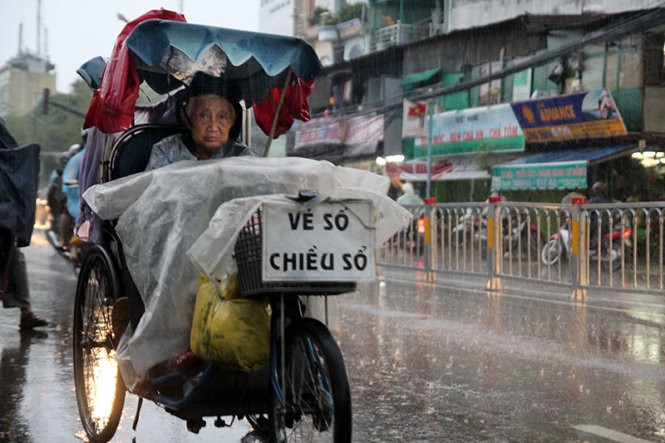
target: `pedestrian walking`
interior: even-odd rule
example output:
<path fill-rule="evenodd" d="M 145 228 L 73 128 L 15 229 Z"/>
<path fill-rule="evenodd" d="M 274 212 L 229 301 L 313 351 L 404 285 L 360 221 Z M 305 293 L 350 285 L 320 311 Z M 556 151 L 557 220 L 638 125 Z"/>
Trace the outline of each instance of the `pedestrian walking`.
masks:
<path fill-rule="evenodd" d="M 35 209 L 39 172 L 39 145 L 31 144 L 19 147 L 7 129 L 4 120 L 0 119 L 0 193 L 3 197 L 0 201 L 0 296 L 4 308 L 20 308 L 20 328 L 24 330 L 48 325 L 45 319 L 34 314 L 31 306 L 25 258 L 19 248 L 30 244 L 35 218 Z"/>

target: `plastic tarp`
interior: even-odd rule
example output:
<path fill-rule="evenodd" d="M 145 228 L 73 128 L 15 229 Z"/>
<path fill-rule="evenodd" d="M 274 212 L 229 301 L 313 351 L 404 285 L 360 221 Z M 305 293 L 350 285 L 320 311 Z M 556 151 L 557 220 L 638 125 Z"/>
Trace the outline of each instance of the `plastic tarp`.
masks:
<path fill-rule="evenodd" d="M 357 199 L 366 196 L 375 203 L 376 245 L 384 241 L 410 221 L 410 214 L 386 196 L 389 183 L 388 178 L 357 169 L 335 166 L 328 162 L 293 157 L 283 158 L 234 157 L 211 161 L 182 162 L 91 187 L 82 196 L 92 209 L 103 219 L 117 219 L 116 231 L 122 242 L 129 270 L 143 298 L 146 310 L 127 346 L 136 373 L 143 373 L 152 366 L 175 355 L 188 347 L 198 279 L 201 272 L 218 277 L 225 275 L 232 266 L 230 246 L 245 220 L 262 200 L 279 197 L 274 194 L 296 195 L 300 189 L 314 189 L 323 195 L 350 195 Z"/>
<path fill-rule="evenodd" d="M 0 118 L 0 224 L 10 229 L 13 233 L 19 247 L 26 246 L 30 244 L 35 218 L 35 202 L 37 194 L 40 166 L 39 158 L 40 146 L 36 144 L 30 144 L 19 147 L 7 129 L 4 121 Z"/>
<path fill-rule="evenodd" d="M 125 25 L 117 39 L 110 58 L 104 69 L 99 87 L 94 93 L 85 118 L 84 129 L 95 126 L 104 132 L 109 133 L 120 131 L 128 128 L 131 124 L 133 119 L 135 102 L 139 94 L 139 86 L 142 80 L 139 76 L 138 71 L 127 46 L 126 39 L 138 24 L 146 20 L 159 18 L 173 20 L 186 21 L 183 15 L 163 9 L 158 10 L 152 10 Z"/>

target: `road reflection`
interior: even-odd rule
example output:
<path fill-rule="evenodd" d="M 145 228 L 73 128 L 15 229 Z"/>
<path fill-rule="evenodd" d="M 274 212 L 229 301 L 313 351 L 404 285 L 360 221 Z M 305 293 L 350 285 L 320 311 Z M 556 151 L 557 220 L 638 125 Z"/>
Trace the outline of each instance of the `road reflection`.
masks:
<path fill-rule="evenodd" d="M 29 440 L 29 424 L 25 422 L 24 417 L 20 412 L 23 407 L 29 406 L 29 400 L 24 395 L 24 384 L 26 380 L 26 371 L 29 361 L 30 347 L 31 343 L 45 338 L 49 335 L 42 331 L 21 331 L 12 339 L 5 341 L 0 358 L 0 407 L 0 441 L 20 441 Z"/>
<path fill-rule="evenodd" d="M 592 303 L 573 302 L 568 294 L 506 293 L 448 289 L 444 278 L 434 284 L 400 278 L 389 278 L 364 292 L 350 296 L 340 303 L 343 327 L 342 346 L 351 380 L 355 417 L 354 436 L 359 441 L 546 441 L 595 441 L 586 431 L 599 428 L 619 431 L 629 436 L 650 440 L 660 440 L 665 426 L 665 369 L 660 365 L 665 315 L 664 306 L 633 298 L 620 304 L 621 296 L 596 297 Z"/>

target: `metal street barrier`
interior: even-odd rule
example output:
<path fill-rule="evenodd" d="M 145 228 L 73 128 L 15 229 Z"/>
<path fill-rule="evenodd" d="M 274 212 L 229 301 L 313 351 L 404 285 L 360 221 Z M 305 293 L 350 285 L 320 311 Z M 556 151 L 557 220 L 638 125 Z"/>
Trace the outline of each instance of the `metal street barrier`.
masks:
<path fill-rule="evenodd" d="M 484 279 L 487 290 L 501 290 L 507 282 L 525 281 L 534 284 L 558 285 L 569 288 L 573 297 L 584 298 L 588 288 L 660 294 L 665 288 L 664 248 L 665 202 L 618 203 L 598 205 L 586 204 L 583 198 L 564 205 L 523 202 L 505 202 L 497 199 L 484 203 L 442 203 L 408 208 L 414 216 L 413 223 L 383 245 L 378 256 L 379 264 L 385 267 L 414 268 L 446 278 L 461 280 Z"/>

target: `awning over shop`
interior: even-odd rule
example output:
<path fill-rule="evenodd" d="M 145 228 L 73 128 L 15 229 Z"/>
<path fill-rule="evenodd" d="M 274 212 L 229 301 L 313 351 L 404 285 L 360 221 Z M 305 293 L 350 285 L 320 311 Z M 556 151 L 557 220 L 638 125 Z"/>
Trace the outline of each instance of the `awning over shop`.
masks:
<path fill-rule="evenodd" d="M 486 168 L 479 166 L 477 155 L 461 155 L 448 158 L 437 158 L 432 161 L 432 181 L 475 180 L 489 180 L 491 177 Z M 417 182 L 427 180 L 427 162 L 423 159 L 419 159 L 398 165 L 387 165 L 387 169 L 388 173 L 400 172 L 400 180 Z M 494 164 L 499 157 L 503 161 L 510 159 L 514 159 L 515 155 L 498 155 L 491 157 Z"/>
<path fill-rule="evenodd" d="M 441 176 L 438 180 L 441 181 L 463 180 L 482 179 L 491 179 L 490 175 L 486 169 L 480 167 L 477 162 L 475 156 L 455 156 L 447 160 L 451 163 L 451 168 L 443 174 Z"/>
<path fill-rule="evenodd" d="M 492 171 L 492 190 L 514 190 L 587 189 L 587 167 L 591 165 L 627 155 L 638 149 L 635 145 L 620 145 L 618 146 L 554 151 L 528 155 L 494 167 Z"/>
<path fill-rule="evenodd" d="M 389 175 L 398 174 L 401 181 L 427 181 L 427 162 L 422 160 L 416 160 L 400 164 L 390 163 L 386 165 L 386 171 Z M 440 178 L 445 172 L 450 170 L 452 167 L 451 163 L 447 159 L 432 161 L 431 168 L 431 180 L 440 180 Z"/>
<path fill-rule="evenodd" d="M 400 83 L 402 87 L 407 89 L 415 87 L 420 84 L 423 83 L 427 84 L 432 83 L 439 79 L 442 71 L 441 68 L 434 68 L 432 69 L 418 72 L 405 75 L 403 79 Z"/>

